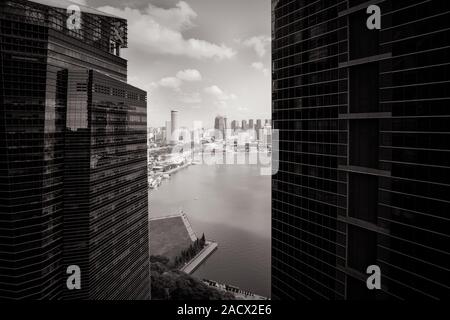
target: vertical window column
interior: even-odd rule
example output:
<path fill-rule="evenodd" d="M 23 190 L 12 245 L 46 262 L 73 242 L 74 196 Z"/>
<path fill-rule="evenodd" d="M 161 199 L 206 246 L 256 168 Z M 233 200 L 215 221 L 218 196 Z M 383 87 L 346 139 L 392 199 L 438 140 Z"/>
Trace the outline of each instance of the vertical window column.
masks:
<path fill-rule="evenodd" d="M 349 61 L 340 63 L 340 67 L 347 70 L 349 95 L 347 112 L 339 115 L 340 119 L 346 120 L 348 125 L 348 152 L 347 165 L 338 168 L 347 174 L 348 185 L 347 190 L 348 202 L 347 217 L 342 220 L 347 223 L 347 265 L 346 269 L 347 277 L 347 287 L 346 294 L 349 299 L 362 298 L 369 293 L 363 280 L 367 267 L 377 263 L 377 233 L 382 229 L 377 226 L 378 214 L 378 181 L 380 176 L 389 176 L 390 173 L 379 170 L 379 153 L 380 119 L 385 118 L 390 118 L 391 114 L 381 112 L 379 105 L 379 76 L 380 72 L 379 61 L 390 58 L 390 53 L 380 54 L 380 30 L 369 30 L 366 26 L 366 21 L 369 16 L 366 12 L 367 6 L 381 1 L 366 1 L 348 0 L 349 9 L 340 12 L 341 16 L 347 16 L 348 26 L 348 39 Z"/>

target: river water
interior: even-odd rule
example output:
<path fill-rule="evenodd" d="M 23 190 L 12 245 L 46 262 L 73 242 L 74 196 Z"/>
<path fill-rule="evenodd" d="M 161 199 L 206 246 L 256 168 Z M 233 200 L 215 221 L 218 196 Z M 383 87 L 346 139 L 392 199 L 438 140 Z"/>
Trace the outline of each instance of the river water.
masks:
<path fill-rule="evenodd" d="M 194 165 L 173 174 L 170 180 L 164 180 L 161 186 L 156 190 L 149 191 L 149 205 L 150 217 L 156 217 L 176 214 L 183 210 L 188 217 L 194 230 L 199 237 L 204 233 L 206 238 L 218 242 L 219 248 L 215 253 L 194 272 L 194 276 L 234 285 L 247 290 L 270 298 L 271 228 L 271 183 L 270 176 L 262 176 L 258 165 L 236 165 Z"/>

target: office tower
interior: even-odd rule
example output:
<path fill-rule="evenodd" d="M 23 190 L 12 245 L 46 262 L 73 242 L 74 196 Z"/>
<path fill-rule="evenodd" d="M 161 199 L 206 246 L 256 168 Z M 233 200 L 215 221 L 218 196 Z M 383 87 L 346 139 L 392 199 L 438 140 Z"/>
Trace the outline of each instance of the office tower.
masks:
<path fill-rule="evenodd" d="M 217 116 L 215 119 L 214 127 L 215 131 L 215 133 L 214 135 L 216 140 L 220 140 L 224 139 L 225 135 L 225 124 L 224 117 L 222 116 Z"/>
<path fill-rule="evenodd" d="M 449 233 L 450 153 L 449 97 L 450 51 L 450 1 L 283 1 L 272 1 L 273 15 L 273 113 L 274 129 L 279 129 L 279 171 L 273 178 L 273 238 L 272 293 L 274 298 L 285 299 L 441 299 L 450 297 Z M 381 290 L 367 290 L 367 266 L 378 265 L 381 270 Z M 381 10 L 381 30 L 367 28 L 367 7 L 376 2 Z"/>
<path fill-rule="evenodd" d="M 254 129 L 254 121 L 255 120 L 251 119 L 249 121 L 249 129 L 252 130 Z"/>
<path fill-rule="evenodd" d="M 178 117 L 178 111 L 172 110 L 171 113 L 171 136 L 170 138 L 171 144 L 177 144 L 180 138 L 178 130 L 179 130 Z"/>
<path fill-rule="evenodd" d="M 262 128 L 263 127 L 262 124 L 262 120 L 261 119 L 257 119 L 256 124 L 256 128 Z"/>
<path fill-rule="evenodd" d="M 224 117 L 224 138 L 226 141 L 227 135 L 227 130 L 229 129 L 228 126 L 228 121 L 227 117 Z"/>
<path fill-rule="evenodd" d="M 165 124 L 165 138 L 166 144 L 170 144 L 171 143 L 172 129 L 172 125 L 171 121 L 166 121 Z"/>
<path fill-rule="evenodd" d="M 235 120 L 234 119 L 231 123 L 231 128 L 233 131 L 237 129 L 237 121 Z"/>
<path fill-rule="evenodd" d="M 260 140 L 261 138 L 261 132 L 262 128 L 263 128 L 261 119 L 257 119 L 256 124 L 255 131 L 256 129 L 256 136 L 257 140 Z"/>
<path fill-rule="evenodd" d="M 0 27 L 1 49 L 0 53 L 1 91 L 0 134 L 1 138 L 0 159 L 0 299 L 148 299 L 150 295 L 146 150 L 146 93 L 126 84 L 127 70 L 126 61 L 117 55 L 127 44 L 125 20 L 82 6 L 81 29 L 67 30 L 67 8 L 71 3 L 63 1 L 31 1 L 13 0 L 0 2 Z M 68 290 L 66 270 L 72 264 L 81 268 L 81 290 Z"/>
<path fill-rule="evenodd" d="M 246 120 L 242 120 L 242 129 L 244 130 L 248 130 L 248 125 Z"/>

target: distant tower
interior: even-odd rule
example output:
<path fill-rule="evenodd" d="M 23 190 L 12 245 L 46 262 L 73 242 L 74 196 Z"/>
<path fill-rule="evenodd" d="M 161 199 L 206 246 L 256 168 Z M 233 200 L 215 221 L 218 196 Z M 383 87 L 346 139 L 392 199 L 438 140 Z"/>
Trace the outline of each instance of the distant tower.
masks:
<path fill-rule="evenodd" d="M 236 120 L 233 120 L 231 123 L 231 128 L 233 131 L 237 129 Z"/>
<path fill-rule="evenodd" d="M 179 140 L 179 138 L 177 134 L 175 134 L 178 129 L 178 111 L 172 110 L 171 113 L 171 133 L 170 138 L 171 144 L 177 144 Z"/>
<path fill-rule="evenodd" d="M 263 127 L 262 125 L 262 121 L 261 119 L 257 119 L 256 126 L 255 130 L 256 130 L 257 141 L 258 140 L 260 140 L 260 132 Z"/>
<path fill-rule="evenodd" d="M 218 139 L 223 139 L 224 137 L 225 125 L 225 121 L 224 117 L 220 116 L 217 116 L 215 119 L 214 130 L 215 128 L 215 138 Z"/>
<path fill-rule="evenodd" d="M 223 135 L 224 139 L 228 138 L 226 137 L 228 126 L 228 121 L 227 117 L 224 117 L 224 126 Z"/>
<path fill-rule="evenodd" d="M 254 129 L 254 121 L 255 120 L 251 119 L 249 121 L 249 129 L 252 130 Z"/>
<path fill-rule="evenodd" d="M 242 120 L 242 130 L 247 130 L 248 128 L 247 121 L 246 120 Z"/>
<path fill-rule="evenodd" d="M 171 129 L 172 131 L 171 121 L 166 121 L 165 128 L 165 143 L 168 144 L 171 142 Z"/>

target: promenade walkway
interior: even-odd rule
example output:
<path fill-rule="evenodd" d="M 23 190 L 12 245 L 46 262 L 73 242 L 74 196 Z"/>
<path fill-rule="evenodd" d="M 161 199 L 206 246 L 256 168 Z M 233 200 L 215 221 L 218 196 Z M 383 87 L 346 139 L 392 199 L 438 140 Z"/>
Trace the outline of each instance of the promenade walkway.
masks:
<path fill-rule="evenodd" d="M 192 274 L 213 252 L 218 248 L 218 244 L 215 242 L 210 241 L 206 241 L 206 245 L 204 249 L 198 253 L 195 257 L 179 270 L 182 271 L 188 274 Z"/>

